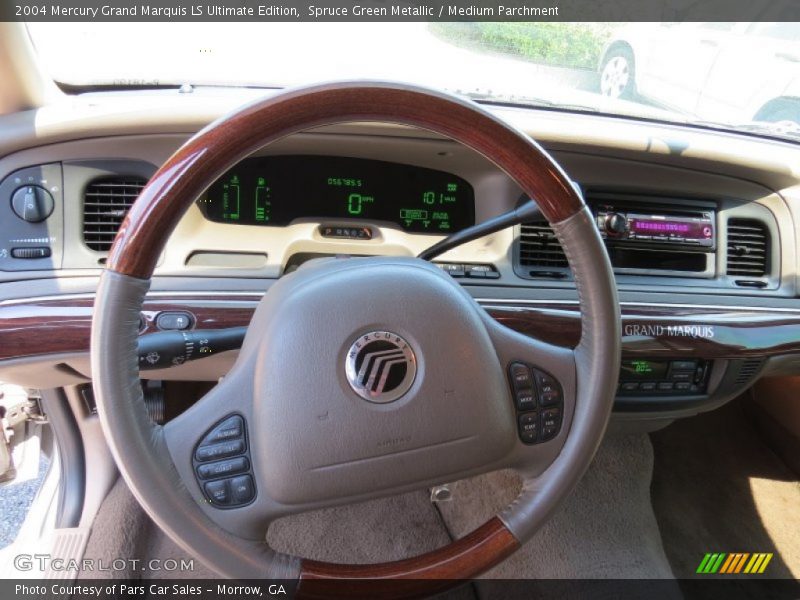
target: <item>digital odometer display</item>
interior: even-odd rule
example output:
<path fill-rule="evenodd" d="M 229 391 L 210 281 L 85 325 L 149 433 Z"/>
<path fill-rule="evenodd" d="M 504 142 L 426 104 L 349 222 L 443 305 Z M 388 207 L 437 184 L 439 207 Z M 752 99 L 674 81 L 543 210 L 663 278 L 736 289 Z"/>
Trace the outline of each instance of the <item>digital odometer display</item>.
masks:
<path fill-rule="evenodd" d="M 406 231 L 415 233 L 448 234 L 474 225 L 474 194 L 472 188 L 465 180 L 444 172 L 406 165 L 363 159 L 315 156 L 266 156 L 246 159 L 213 184 L 198 203 L 207 218 L 218 222 L 273 226 L 284 226 L 299 218 L 310 218 L 332 220 L 354 219 L 395 223 Z"/>

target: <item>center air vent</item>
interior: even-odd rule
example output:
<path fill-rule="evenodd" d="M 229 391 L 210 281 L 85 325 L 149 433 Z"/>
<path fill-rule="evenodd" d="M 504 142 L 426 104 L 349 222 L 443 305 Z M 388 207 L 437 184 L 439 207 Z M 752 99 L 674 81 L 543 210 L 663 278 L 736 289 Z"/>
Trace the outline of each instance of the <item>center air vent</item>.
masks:
<path fill-rule="evenodd" d="M 112 244 L 118 230 L 126 214 L 146 184 L 146 179 L 138 177 L 109 177 L 94 180 L 87 186 L 84 196 L 83 225 L 83 237 L 86 244 L 90 249 L 103 252 L 110 250 Z"/>
<path fill-rule="evenodd" d="M 521 234 L 519 242 L 519 264 L 525 268 L 534 267 L 536 271 L 547 271 L 551 269 L 560 269 L 568 267 L 568 262 L 560 244 L 553 230 L 547 223 L 542 221 L 523 224 L 521 228 Z"/>
<path fill-rule="evenodd" d="M 731 276 L 760 277 L 767 275 L 768 269 L 769 245 L 769 238 L 766 225 L 759 221 L 751 219 L 729 219 L 727 230 L 727 274 Z"/>

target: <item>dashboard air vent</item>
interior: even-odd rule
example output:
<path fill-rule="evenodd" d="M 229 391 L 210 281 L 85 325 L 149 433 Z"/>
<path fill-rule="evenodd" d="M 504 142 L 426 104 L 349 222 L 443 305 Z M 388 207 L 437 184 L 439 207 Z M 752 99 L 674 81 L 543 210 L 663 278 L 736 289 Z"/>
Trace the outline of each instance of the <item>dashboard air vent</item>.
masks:
<path fill-rule="evenodd" d="M 754 378 L 760 370 L 765 361 L 762 357 L 755 359 L 749 359 L 741 361 L 738 373 L 734 382 L 734 386 L 748 386 L 753 382 Z"/>
<path fill-rule="evenodd" d="M 83 223 L 83 240 L 90 249 L 103 252 L 110 250 L 117 232 L 126 214 L 146 184 L 146 179 L 139 177 L 104 177 L 90 182 L 86 189 L 84 196 Z"/>
<path fill-rule="evenodd" d="M 727 245 L 727 274 L 731 276 L 758 277 L 766 276 L 768 270 L 769 240 L 767 228 L 762 222 L 751 219 L 729 219 L 727 229 L 728 240 Z"/>
<path fill-rule="evenodd" d="M 523 224 L 521 228 L 521 234 L 519 242 L 519 264 L 524 267 L 535 267 L 541 270 L 568 268 L 568 262 L 560 244 L 552 229 L 547 223 L 542 221 Z"/>

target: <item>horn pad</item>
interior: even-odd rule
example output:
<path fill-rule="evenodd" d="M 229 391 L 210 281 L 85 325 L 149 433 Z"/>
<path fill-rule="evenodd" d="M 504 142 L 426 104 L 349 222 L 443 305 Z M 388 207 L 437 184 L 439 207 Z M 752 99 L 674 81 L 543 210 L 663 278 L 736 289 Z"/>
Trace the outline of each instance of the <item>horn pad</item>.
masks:
<path fill-rule="evenodd" d="M 269 497 L 282 504 L 311 504 L 336 497 L 351 499 L 390 489 L 409 489 L 462 477 L 509 454 L 517 437 L 508 383 L 483 322 L 480 307 L 457 283 L 430 263 L 410 258 L 352 258 L 313 261 L 275 284 L 257 308 L 240 357 L 254 367 L 253 436 L 254 466 L 267 486 Z"/>

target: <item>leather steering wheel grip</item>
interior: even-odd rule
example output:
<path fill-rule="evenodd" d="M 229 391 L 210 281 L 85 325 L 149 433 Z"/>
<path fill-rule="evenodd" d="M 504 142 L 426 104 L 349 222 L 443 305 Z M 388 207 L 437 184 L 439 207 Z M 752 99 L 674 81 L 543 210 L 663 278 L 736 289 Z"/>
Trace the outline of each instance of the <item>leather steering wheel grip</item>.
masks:
<path fill-rule="evenodd" d="M 92 368 L 99 415 L 109 446 L 132 492 L 154 521 L 185 549 L 222 576 L 237 578 L 300 578 L 300 591 L 308 597 L 331 597 L 319 580 L 407 578 L 418 582 L 387 587 L 396 598 L 420 595 L 419 580 L 451 580 L 473 577 L 503 560 L 538 529 L 575 485 L 591 461 L 605 431 L 612 406 L 620 353 L 620 320 L 612 269 L 597 231 L 584 204 L 559 166 L 531 139 L 473 103 L 441 93 L 394 83 L 346 82 L 295 89 L 253 103 L 207 126 L 170 157 L 152 178 L 126 217 L 112 248 L 96 294 L 91 341 Z M 415 558 L 377 565 L 341 565 L 304 560 L 274 552 L 264 543 L 241 539 L 218 526 L 202 511 L 185 486 L 171 460 L 162 429 L 147 418 L 138 377 L 136 346 L 139 313 L 156 261 L 181 216 L 209 184 L 247 155 L 275 140 L 309 128 L 348 121 L 392 122 L 427 129 L 465 144 L 498 165 L 537 203 L 561 240 L 574 274 L 581 302 L 583 334 L 575 355 L 578 375 L 576 407 L 570 431 L 561 453 L 541 477 L 527 481 L 520 496 L 508 509 L 467 536 L 442 549 Z M 487 317 L 490 330 L 501 326 Z"/>

